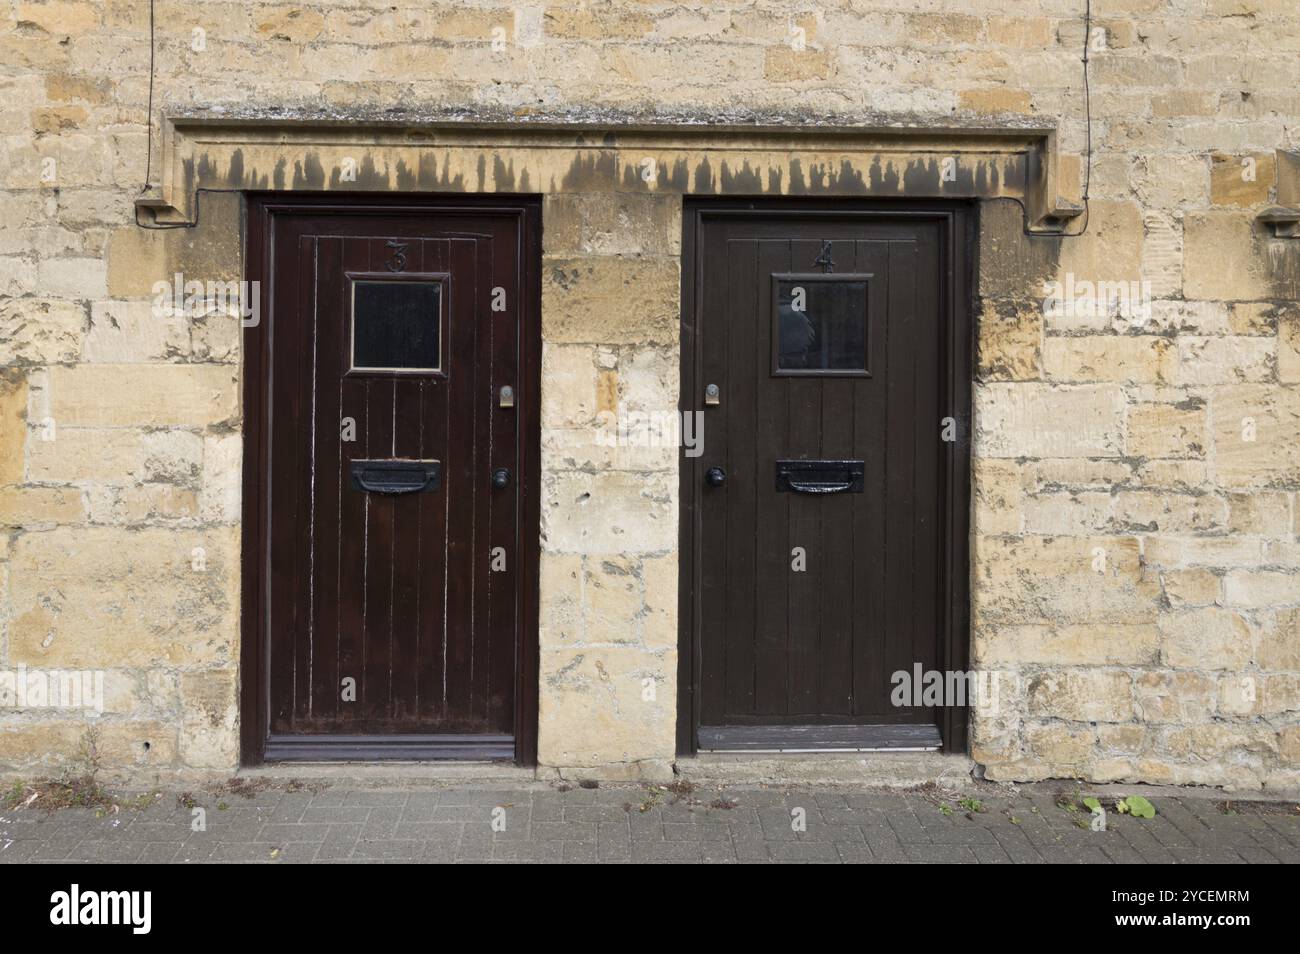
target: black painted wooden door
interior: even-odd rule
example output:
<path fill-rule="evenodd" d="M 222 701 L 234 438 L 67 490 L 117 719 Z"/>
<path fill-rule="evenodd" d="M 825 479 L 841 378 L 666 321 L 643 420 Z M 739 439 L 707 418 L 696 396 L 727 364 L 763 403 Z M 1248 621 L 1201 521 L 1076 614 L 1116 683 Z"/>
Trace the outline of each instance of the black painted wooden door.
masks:
<path fill-rule="evenodd" d="M 268 757 L 510 757 L 513 753 L 516 699 L 520 507 L 518 389 L 521 354 L 521 218 L 504 211 L 425 207 L 415 212 L 337 210 L 275 217 L 271 235 L 271 358 L 264 412 L 268 421 L 269 486 L 262 489 L 268 529 Z"/>
<path fill-rule="evenodd" d="M 686 405 L 704 413 L 704 452 L 693 465 L 696 525 L 698 747 L 705 749 L 782 749 L 932 747 L 940 744 L 934 709 L 893 705 L 894 672 L 934 669 L 938 656 L 941 556 L 941 231 L 936 222 L 863 215 L 717 215 L 705 218 L 697 240 L 695 388 Z"/>

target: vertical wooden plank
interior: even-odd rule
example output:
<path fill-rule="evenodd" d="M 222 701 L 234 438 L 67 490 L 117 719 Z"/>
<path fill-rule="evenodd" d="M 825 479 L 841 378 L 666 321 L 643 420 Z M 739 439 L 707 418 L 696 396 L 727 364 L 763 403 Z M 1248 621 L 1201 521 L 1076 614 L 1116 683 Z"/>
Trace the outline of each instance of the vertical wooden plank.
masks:
<path fill-rule="evenodd" d="M 520 392 L 520 317 L 523 311 L 521 278 L 519 268 L 521 241 L 519 218 L 496 218 L 487 263 L 487 281 L 483 301 L 484 317 L 490 324 L 490 343 L 484 400 L 489 420 L 489 471 L 502 466 L 511 470 L 512 478 L 509 488 L 488 495 L 490 506 L 485 551 L 479 555 L 486 570 L 488 653 L 484 691 L 485 728 L 493 732 L 514 733 L 517 607 L 514 599 L 523 558 L 518 529 L 520 502 L 523 487 L 518 449 L 518 424 L 524 400 Z M 502 386 L 510 386 L 515 392 L 515 408 L 500 408 L 499 393 Z M 504 290 L 505 311 L 489 311 L 493 288 Z M 493 568 L 492 553 L 499 546 L 503 559 L 503 568 Z"/>
<path fill-rule="evenodd" d="M 337 580 L 339 607 L 337 626 L 336 669 L 339 685 L 333 688 L 340 696 L 338 725 L 342 731 L 361 731 L 365 674 L 365 643 L 368 587 L 366 579 L 367 565 L 368 495 L 350 485 L 350 461 L 370 457 L 371 449 L 379 447 L 371 441 L 368 378 L 344 376 L 344 372 L 351 364 L 346 345 L 339 357 L 339 375 L 337 383 L 341 416 L 352 423 L 355 439 L 342 442 L 342 459 L 340 463 L 341 496 L 338 520 L 338 573 Z M 369 244 L 364 238 L 342 238 L 342 268 L 344 272 L 365 272 L 370 266 Z M 338 310 L 344 317 L 350 314 L 349 282 L 339 283 Z M 355 702 L 342 700 L 343 681 L 351 679 L 356 691 Z"/>
<path fill-rule="evenodd" d="M 758 254 L 755 307 L 740 319 L 752 323 L 757 331 L 752 363 L 756 370 L 754 482 L 757 490 L 751 524 L 754 529 L 756 571 L 752 598 L 756 608 L 754 630 L 755 689 L 754 714 L 775 717 L 789 712 L 789 597 L 791 548 L 788 495 L 775 493 L 775 461 L 786 456 L 791 441 L 790 378 L 772 378 L 773 323 L 772 274 L 787 271 L 792 261 L 789 238 L 760 240 Z"/>
<path fill-rule="evenodd" d="M 299 240 L 297 262 L 298 272 L 297 329 L 291 354 L 284 357 L 294 365 L 294 404 L 291 412 L 292 430 L 280 432 L 279 439 L 293 446 L 293 518 L 295 527 L 310 528 L 314 512 L 315 462 L 311 428 L 314 411 L 314 326 L 317 307 L 316 272 L 317 241 L 312 237 Z M 311 674 L 314 633 L 311 593 L 314 556 L 310 537 L 295 549 L 293 582 L 288 597 L 293 603 L 293 637 L 292 684 L 294 720 L 296 725 L 307 726 L 311 724 Z"/>
<path fill-rule="evenodd" d="M 306 619 L 301 594 L 304 571 L 302 548 L 287 545 L 301 525 L 307 487 L 303 434 L 304 392 L 302 352 L 291 346 L 302 335 L 304 303 L 308 296 L 301 292 L 305 274 L 310 279 L 312 240 L 292 237 L 286 242 L 282 273 L 284 278 L 274 289 L 275 338 L 272 349 L 276 372 L 272 377 L 270 395 L 274 413 L 269 436 L 272 451 L 271 498 L 269 513 L 272 543 L 268 581 L 270 596 L 270 673 L 271 725 L 273 731 L 292 731 L 299 718 L 297 672 L 307 644 Z"/>
<path fill-rule="evenodd" d="M 514 495 L 514 480 L 505 490 L 496 490 L 491 483 L 492 470 L 499 465 L 493 452 L 493 424 L 497 410 L 493 399 L 494 341 L 497 332 L 499 315 L 490 311 L 493 264 L 493 244 L 491 238 L 479 238 L 474 241 L 472 293 L 467 320 L 476 324 L 474 363 L 474 386 L 472 397 L 478 455 L 475 476 L 477 484 L 474 512 L 474 535 L 470 557 L 473 585 L 470 675 L 471 680 L 469 706 L 466 717 L 480 731 L 485 731 L 489 723 L 489 690 L 492 642 L 494 637 L 490 600 L 493 574 L 489 562 L 493 511 L 497 500 Z"/>
<path fill-rule="evenodd" d="M 344 300 L 341 239 L 326 237 L 316 241 L 316 264 L 313 290 L 315 333 L 312 346 L 314 375 L 312 420 L 310 427 L 314 449 L 313 506 L 309 545 L 313 566 L 311 583 L 313 650 L 311 685 L 313 725 L 329 724 L 338 717 L 340 704 L 337 649 L 339 610 L 339 520 L 341 497 L 346 491 L 340 424 L 340 391 L 341 357 L 345 351 L 347 311 Z"/>
<path fill-rule="evenodd" d="M 868 328 L 873 376 L 856 383 L 857 407 L 853 439 L 856 456 L 864 460 L 864 494 L 855 496 L 852 528 L 853 602 L 853 716 L 864 717 L 883 713 L 879 701 L 889 693 L 889 678 L 885 658 L 887 581 L 886 572 L 890 557 L 886 518 L 892 504 L 888 495 L 890 447 L 888 425 L 890 406 L 889 382 L 894 371 L 889 289 L 890 285 L 888 243 L 880 240 L 858 240 L 856 251 L 859 270 L 875 274 L 869 285 Z"/>
<path fill-rule="evenodd" d="M 752 567 L 750 552 L 734 552 L 728 534 L 733 506 L 741 519 L 745 510 L 732 502 L 738 494 L 753 493 L 747 489 L 746 435 L 741 434 L 741 451 L 731 449 L 734 423 L 751 424 L 752 369 L 740 366 L 748 362 L 753 349 L 742 343 L 738 360 L 732 360 L 733 316 L 728 306 L 733 295 L 744 295 L 745 282 L 752 280 L 755 251 L 751 243 L 726 241 L 723 225 L 705 220 L 701 259 L 711 267 L 696 279 L 700 304 L 695 320 L 700 371 L 682 402 L 686 409 L 703 409 L 703 453 L 694 466 L 684 462 L 695 478 L 690 490 L 697 502 L 699 529 L 698 567 L 700 614 L 696 645 L 701 656 L 699 718 L 701 725 L 721 725 L 731 711 L 748 711 L 752 701 L 752 648 L 747 634 L 739 632 L 743 621 L 729 617 L 731 586 L 743 585 L 743 570 L 733 579 L 741 561 Z M 705 472 L 712 466 L 722 466 L 732 478 L 722 489 L 705 485 Z M 705 406 L 702 391 L 710 383 L 719 387 L 719 404 Z"/>
<path fill-rule="evenodd" d="M 443 487 L 437 494 L 418 495 L 419 561 L 420 568 L 418 601 L 421 609 L 417 663 L 417 707 L 421 722 L 433 732 L 447 719 L 445 686 L 447 642 L 446 596 L 448 583 L 447 566 L 447 526 L 451 503 L 450 490 L 452 463 L 448 437 L 451 414 L 449 383 L 460 370 L 458 361 L 453 361 L 451 337 L 441 342 L 443 364 L 449 377 L 432 377 L 423 381 L 421 389 L 422 457 L 443 461 Z M 445 239 L 426 239 L 419 243 L 422 271 L 437 273 L 447 272 L 449 264 L 449 242 Z"/>
<path fill-rule="evenodd" d="M 914 407 L 917 426 L 913 451 L 915 496 L 912 604 L 915 608 L 910 654 L 926 671 L 938 668 L 938 635 L 941 629 L 938 608 L 941 604 L 940 513 L 941 434 L 939 397 L 941 388 L 940 347 L 943 339 L 940 321 L 938 290 L 941 286 L 937 226 L 930 224 L 918 228 L 917 242 L 896 243 L 898 267 L 909 268 L 914 277 L 913 348 Z M 936 714 L 932 708 L 911 713 L 915 721 L 935 722 Z"/>
<path fill-rule="evenodd" d="M 717 639 L 724 646 L 723 668 L 725 687 L 722 722 L 754 712 L 755 545 L 755 500 L 761 476 L 758 472 L 754 408 L 757 385 L 755 355 L 761 345 L 753 317 L 759 307 L 757 245 L 753 240 L 731 238 L 721 224 L 708 246 L 720 252 L 727 271 L 713 280 L 726 282 L 724 308 L 716 314 L 725 325 L 714 333 L 727 335 L 727 352 L 730 363 L 730 385 L 724 398 L 732 405 L 726 420 L 726 459 L 727 483 L 721 488 L 703 487 L 701 506 L 706 510 L 721 509 L 726 513 L 725 540 L 726 598 L 723 627 L 716 633 L 706 629 L 703 640 Z M 706 552 L 704 560 L 720 558 Z"/>
<path fill-rule="evenodd" d="M 448 502 L 446 619 L 448 627 L 444 687 L 448 731 L 472 731 L 473 644 L 474 638 L 475 535 L 479 496 L 487 486 L 487 474 L 483 472 L 478 408 L 474 399 L 476 392 L 477 324 L 474 320 L 476 242 L 472 239 L 452 239 L 450 245 L 451 298 L 449 388 L 450 415 L 448 440 L 447 497 Z"/>
<path fill-rule="evenodd" d="M 887 385 L 889 406 L 887 415 L 888 441 L 886 488 L 886 582 L 885 673 L 912 670 L 916 611 L 912 602 L 915 583 L 913 559 L 916 497 L 916 446 L 920 422 L 916 421 L 915 390 L 916 357 L 914 247 L 912 243 L 889 242 L 888 253 L 890 282 L 888 295 L 889 347 L 890 370 Z M 880 695 L 871 696 L 879 706 Z"/>

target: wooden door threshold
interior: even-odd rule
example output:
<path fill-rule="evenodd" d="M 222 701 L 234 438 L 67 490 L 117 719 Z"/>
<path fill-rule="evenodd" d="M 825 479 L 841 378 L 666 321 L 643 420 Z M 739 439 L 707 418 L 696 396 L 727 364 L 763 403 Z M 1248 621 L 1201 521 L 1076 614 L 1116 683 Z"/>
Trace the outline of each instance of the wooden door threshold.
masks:
<path fill-rule="evenodd" d="M 710 752 L 835 752 L 934 751 L 942 748 L 942 738 L 938 726 L 913 724 L 886 724 L 882 725 L 793 725 L 701 726 L 698 731 L 698 750 Z"/>
<path fill-rule="evenodd" d="M 299 761 L 324 762 L 401 760 L 406 761 L 513 761 L 515 757 L 515 739 L 509 735 L 336 735 L 274 734 L 266 740 L 265 761 Z"/>

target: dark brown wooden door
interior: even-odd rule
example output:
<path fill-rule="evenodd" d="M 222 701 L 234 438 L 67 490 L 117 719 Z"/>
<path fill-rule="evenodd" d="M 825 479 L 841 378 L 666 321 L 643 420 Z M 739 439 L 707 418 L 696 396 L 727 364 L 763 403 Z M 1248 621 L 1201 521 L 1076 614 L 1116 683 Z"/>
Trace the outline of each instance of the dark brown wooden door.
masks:
<path fill-rule="evenodd" d="M 264 210 L 270 307 L 264 325 L 247 333 L 262 340 L 260 376 L 260 516 L 264 526 L 264 754 L 265 758 L 364 758 L 515 757 L 520 722 L 524 576 L 529 572 L 526 494 L 536 492 L 527 443 L 535 372 L 525 324 L 537 311 L 525 263 L 532 253 L 530 209 L 438 206 L 283 207 Z"/>
<path fill-rule="evenodd" d="M 691 528 L 691 605 L 695 635 L 696 747 L 703 749 L 820 749 L 933 748 L 942 744 L 935 709 L 892 704 L 893 673 L 936 670 L 945 626 L 944 474 L 948 461 L 944 443 L 946 322 L 944 312 L 946 220 L 843 212 L 717 212 L 699 216 L 693 241 L 693 339 L 684 386 L 687 408 L 704 413 L 703 454 L 689 463 L 683 491 Z"/>

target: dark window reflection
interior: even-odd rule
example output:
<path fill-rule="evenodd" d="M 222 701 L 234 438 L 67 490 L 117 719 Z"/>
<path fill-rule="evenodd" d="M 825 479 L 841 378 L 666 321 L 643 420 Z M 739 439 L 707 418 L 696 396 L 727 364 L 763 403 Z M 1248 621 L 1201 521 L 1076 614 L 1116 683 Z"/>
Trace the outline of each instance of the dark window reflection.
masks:
<path fill-rule="evenodd" d="M 777 369 L 788 371 L 867 371 L 866 338 L 866 282 L 861 280 L 811 280 L 791 279 L 778 281 L 778 342 Z"/>
<path fill-rule="evenodd" d="M 440 282 L 388 281 L 359 281 L 354 284 L 353 315 L 353 369 L 436 370 L 440 368 Z"/>

